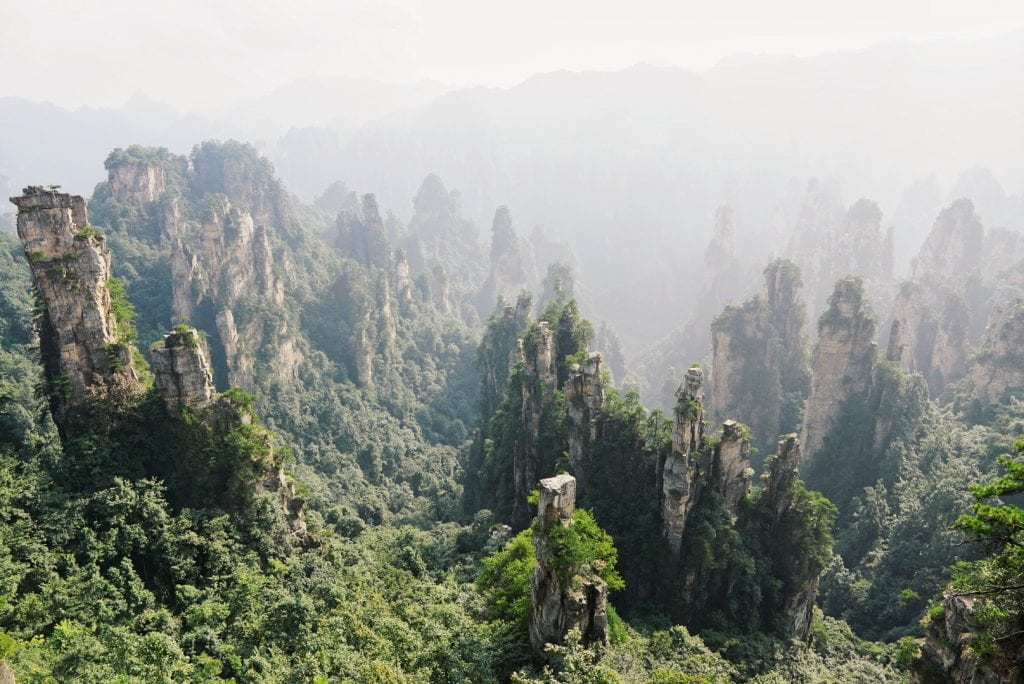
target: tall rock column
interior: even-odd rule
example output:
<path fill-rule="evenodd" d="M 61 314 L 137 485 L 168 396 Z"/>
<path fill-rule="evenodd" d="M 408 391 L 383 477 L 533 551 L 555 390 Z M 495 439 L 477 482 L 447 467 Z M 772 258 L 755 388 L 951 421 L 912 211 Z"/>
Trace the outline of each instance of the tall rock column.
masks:
<path fill-rule="evenodd" d="M 608 637 L 607 600 L 608 586 L 591 567 L 570 567 L 567 572 L 558 572 L 555 555 L 559 551 L 548 542 L 555 527 L 569 528 L 572 524 L 572 515 L 575 510 L 576 480 L 571 475 L 563 474 L 540 481 L 538 510 L 533 532 L 533 541 L 537 564 L 531 579 L 532 601 L 529 628 L 530 642 L 538 659 L 545 659 L 544 646 L 550 643 L 560 644 L 571 630 L 579 630 L 585 643 L 606 642 Z"/>
<path fill-rule="evenodd" d="M 794 429 L 798 420 L 799 409 L 808 392 L 807 341 L 804 329 L 805 309 L 801 294 L 800 270 L 790 261 L 777 258 L 763 271 L 764 283 L 760 294 L 740 306 L 730 305 L 712 323 L 713 352 L 711 414 L 714 420 L 742 418 L 751 428 L 757 445 L 764 453 L 774 446 L 777 435 Z"/>
<path fill-rule="evenodd" d="M 132 349 L 129 341 L 122 338 L 113 312 L 108 282 L 110 275 L 110 254 L 103 237 L 95 232 L 89 224 L 84 198 L 31 185 L 11 201 L 19 208 L 17 230 L 25 250 L 35 283 L 46 309 L 41 334 L 41 344 L 47 376 L 52 389 L 51 400 L 55 421 L 65 437 L 69 412 L 79 408 L 90 392 L 137 388 L 138 380 L 132 362 Z"/>
<path fill-rule="evenodd" d="M 585 481 L 585 469 L 584 456 L 589 448 L 600 436 L 601 421 L 599 420 L 604 400 L 604 389 L 601 378 L 601 368 L 602 356 L 600 352 L 592 352 L 582 364 L 573 366 L 565 389 L 568 425 L 568 438 L 570 463 L 577 476 Z"/>
<path fill-rule="evenodd" d="M 687 516 L 695 501 L 698 482 L 696 477 L 697 461 L 704 441 L 703 400 L 702 386 L 704 378 L 703 370 L 693 366 L 686 371 L 684 382 L 678 390 L 672 437 L 672 450 L 665 462 L 663 471 L 662 508 L 663 534 L 669 542 L 673 567 L 678 561 Z"/>
<path fill-rule="evenodd" d="M 514 465 L 515 500 L 513 504 L 513 526 L 524 527 L 530 517 L 524 504 L 530 486 L 539 478 L 541 458 L 539 443 L 544 419 L 550 409 L 556 384 L 554 335 L 547 322 L 542 321 L 537 324 L 525 353 L 522 386 L 522 408 L 521 419 L 525 436 Z"/>
<path fill-rule="evenodd" d="M 814 350 L 812 362 L 811 390 L 806 405 L 800 441 L 804 447 L 804 459 L 813 457 L 823 448 L 825 436 L 830 432 L 844 402 L 852 396 L 866 393 L 870 386 L 877 345 L 873 341 L 876 324 L 864 295 L 861 278 L 849 277 L 838 282 L 830 299 L 830 305 L 819 321 L 819 338 Z"/>
<path fill-rule="evenodd" d="M 782 604 L 781 609 L 787 636 L 805 640 L 810 630 L 820 577 L 826 568 L 822 558 L 806 552 L 804 540 L 806 517 L 813 512 L 802 509 L 797 498 L 798 470 L 801 457 L 800 444 L 795 434 L 785 435 L 778 443 L 776 456 L 769 460 L 763 497 L 771 515 L 770 536 L 774 541 L 772 549 L 778 577 L 781 581 Z"/>

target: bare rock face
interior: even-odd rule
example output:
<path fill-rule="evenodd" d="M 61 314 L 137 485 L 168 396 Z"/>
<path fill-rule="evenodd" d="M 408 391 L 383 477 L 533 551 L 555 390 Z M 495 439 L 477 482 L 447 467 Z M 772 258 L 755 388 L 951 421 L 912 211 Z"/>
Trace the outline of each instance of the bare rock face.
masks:
<path fill-rule="evenodd" d="M 185 407 L 200 407 L 206 405 L 215 396 L 215 391 L 206 343 L 194 327 L 184 330 L 177 330 L 166 335 L 162 346 L 156 346 L 151 349 L 151 364 L 156 386 L 162 393 L 169 409 L 173 412 Z"/>
<path fill-rule="evenodd" d="M 132 362 L 132 349 L 129 341 L 122 338 L 112 309 L 110 292 L 107 285 L 110 275 L 110 253 L 103 238 L 89 226 L 85 201 L 81 198 L 31 185 L 11 200 L 19 209 L 17 227 L 38 290 L 46 308 L 41 344 L 48 378 L 52 388 L 54 418 L 63 429 L 68 412 L 80 406 L 90 391 L 105 392 L 118 389 L 129 390 L 137 388 L 138 381 Z"/>
<path fill-rule="evenodd" d="M 962 377 L 966 369 L 970 315 L 962 298 L 958 293 L 937 286 L 909 281 L 902 285 L 895 299 L 893 325 L 898 326 L 897 338 L 889 340 L 887 356 L 909 372 L 919 372 L 924 376 L 933 395 L 938 395 L 950 383 Z"/>
<path fill-rule="evenodd" d="M 550 643 L 561 644 L 570 631 L 579 630 L 585 643 L 608 642 L 607 596 L 608 587 L 592 567 L 570 567 L 568 574 L 556 572 L 553 562 L 556 551 L 548 542 L 552 527 L 571 527 L 576 497 L 576 479 L 570 475 L 562 474 L 555 477 L 540 480 L 540 494 L 533 538 L 537 565 L 531 579 L 532 599 L 529 627 L 530 640 L 535 656 L 541 660 L 545 659 L 544 646 Z"/>
<path fill-rule="evenodd" d="M 108 164 L 108 181 L 112 196 L 119 201 L 139 206 L 144 206 L 156 200 L 166 188 L 166 169 L 163 163 L 147 163 L 125 162 L 121 163 Z"/>
<path fill-rule="evenodd" d="M 600 418 L 604 400 L 604 389 L 601 378 L 601 370 L 602 356 L 600 352 L 590 353 L 584 363 L 571 367 L 569 379 L 564 388 L 567 409 L 569 456 L 572 468 L 579 478 L 585 480 L 586 465 L 585 456 L 588 450 L 601 436 L 600 429 L 602 425 Z"/>
<path fill-rule="evenodd" d="M 185 223 L 176 202 L 164 215 L 164 232 L 175 246 L 171 259 L 173 282 L 173 314 L 176 320 L 193 320 L 202 307 L 219 309 L 214 322 L 226 355 L 229 374 L 225 384 L 249 387 L 255 386 L 254 364 L 256 351 L 268 347 L 276 347 L 271 366 L 276 376 L 283 379 L 294 377 L 302 358 L 293 344 L 285 323 L 280 321 L 276 330 L 268 331 L 261 316 L 242 322 L 233 314 L 243 303 L 257 301 L 279 307 L 284 304 L 284 290 L 279 267 L 272 252 L 266 227 L 257 223 L 249 210 L 234 205 L 226 197 L 212 198 L 201 226 L 191 229 Z"/>
<path fill-rule="evenodd" d="M 531 347 L 525 351 L 522 387 L 522 411 L 521 418 L 525 436 L 522 447 L 517 453 L 517 458 L 514 464 L 514 481 L 516 497 L 513 507 L 513 523 L 517 526 L 523 526 L 529 517 L 523 501 L 531 483 L 536 482 L 540 474 L 541 455 L 538 444 L 543 420 L 552 403 L 556 386 L 555 353 L 554 334 L 547 322 L 541 320 L 534 329 Z"/>
<path fill-rule="evenodd" d="M 15 672 L 4 662 L 0 661 L 0 684 L 15 684 Z"/>
<path fill-rule="evenodd" d="M 801 278 L 797 267 L 787 260 L 777 259 L 765 269 L 763 290 L 759 295 L 739 306 L 730 305 L 712 322 L 713 359 L 711 415 L 716 420 L 743 418 L 751 428 L 757 444 L 764 450 L 773 443 L 777 435 L 795 428 L 799 405 L 808 392 L 807 339 L 804 327 L 806 315 L 801 293 Z"/>
<path fill-rule="evenodd" d="M 982 340 L 981 351 L 975 358 L 968 375 L 975 397 L 990 405 L 1005 401 L 1009 395 L 1014 394 L 1019 398 L 1024 396 L 1024 300 L 1019 299 L 1010 304 L 995 307 L 992 312 Z"/>
<path fill-rule="evenodd" d="M 838 282 L 830 301 L 830 307 L 819 320 L 819 335 L 812 359 L 811 391 L 806 404 L 800 440 L 805 458 L 814 456 L 821 450 L 825 437 L 831 429 L 843 403 L 851 396 L 865 393 L 870 387 L 877 346 L 873 342 L 876 324 L 864 295 L 861 278 L 847 278 Z"/>
<path fill-rule="evenodd" d="M 801 510 L 795 495 L 800 461 L 800 445 L 795 433 L 783 437 L 778 443 L 776 455 L 769 460 L 763 497 L 771 515 L 770 533 L 773 540 L 774 559 L 782 585 L 782 612 L 787 636 L 805 640 L 810 631 L 820 578 L 825 569 L 824 561 L 804 552 L 802 543 L 803 517 L 807 512 Z"/>
<path fill-rule="evenodd" d="M 739 424 L 731 419 L 723 423 L 722 437 L 715 449 L 713 464 L 713 479 L 715 488 L 722 494 L 726 510 L 737 511 L 740 500 L 750 492 L 753 472 L 749 461 L 750 446 L 743 435 Z"/>
<path fill-rule="evenodd" d="M 305 502 L 292 478 L 286 475 L 282 466 L 278 466 L 269 471 L 259 485 L 266 491 L 277 495 L 278 503 L 285 515 L 291 534 L 302 543 L 309 541 L 308 532 L 304 515 L 304 508 Z"/>
<path fill-rule="evenodd" d="M 663 533 L 669 544 L 674 564 L 678 559 L 687 517 L 696 500 L 697 490 L 697 461 L 704 443 L 703 398 L 702 388 L 704 377 L 702 369 L 694 367 L 686 371 L 685 380 L 678 390 L 672 437 L 672 453 L 666 458 L 662 479 L 662 513 Z"/>
<path fill-rule="evenodd" d="M 925 626 L 925 638 L 921 646 L 919 656 L 911 665 L 910 680 L 913 684 L 930 684 L 934 682 L 953 684 L 996 684 L 1019 681 L 1024 672 L 1020 664 L 999 657 L 984 662 L 968 650 L 972 639 L 971 615 L 983 604 L 983 600 L 973 596 L 961 596 L 947 591 L 943 598 L 941 619 L 930 619 Z"/>

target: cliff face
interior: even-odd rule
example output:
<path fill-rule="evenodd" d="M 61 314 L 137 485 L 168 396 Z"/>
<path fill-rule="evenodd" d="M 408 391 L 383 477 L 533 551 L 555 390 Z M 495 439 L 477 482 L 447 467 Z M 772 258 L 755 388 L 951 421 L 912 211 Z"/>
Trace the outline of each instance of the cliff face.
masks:
<path fill-rule="evenodd" d="M 801 458 L 800 445 L 795 434 L 785 436 L 778 442 L 776 454 L 770 461 L 765 479 L 764 506 L 771 516 L 770 531 L 775 566 L 782 584 L 782 611 L 786 633 L 803 638 L 809 633 L 820 578 L 826 567 L 821 558 L 805 552 L 801 543 L 804 535 L 804 517 L 810 513 L 802 508 L 796 497 L 798 481 L 798 470 Z"/>
<path fill-rule="evenodd" d="M 600 419 L 604 400 L 604 389 L 601 377 L 602 356 L 600 352 L 594 352 L 589 354 L 582 364 L 574 364 L 570 369 L 570 375 L 565 387 L 565 395 L 567 414 L 567 427 L 570 465 L 583 486 L 587 487 L 585 456 L 591 447 L 601 436 L 603 423 Z"/>
<path fill-rule="evenodd" d="M 764 451 L 775 442 L 775 436 L 795 429 L 799 407 L 808 391 L 808 373 L 806 355 L 805 311 L 801 295 L 800 272 L 792 262 L 777 259 L 765 269 L 762 293 L 740 306 L 729 306 L 712 324 L 713 355 L 711 416 L 716 420 L 743 417 L 750 426 L 758 447 Z"/>
<path fill-rule="evenodd" d="M 704 444 L 703 397 L 702 388 L 704 377 L 702 369 L 694 367 L 687 370 L 684 381 L 677 393 L 677 407 L 675 411 L 672 436 L 672 449 L 664 464 L 662 479 L 662 515 L 663 533 L 670 547 L 672 565 L 678 564 L 681 543 L 688 515 L 697 498 L 699 481 L 696 476 L 700 451 Z"/>
<path fill-rule="evenodd" d="M 166 188 L 167 173 L 163 163 L 124 162 L 108 165 L 108 179 L 112 196 L 122 202 L 139 206 L 144 206 L 155 201 Z"/>
<path fill-rule="evenodd" d="M 860 278 L 848 278 L 837 282 L 829 307 L 819 320 L 819 336 L 813 352 L 810 394 L 806 403 L 800 440 L 805 458 L 815 456 L 822 448 L 825 437 L 832 428 L 843 404 L 851 397 L 865 394 L 870 386 L 877 345 L 873 341 L 876 324 L 864 295 Z"/>
<path fill-rule="evenodd" d="M 982 339 L 981 350 L 975 357 L 968 374 L 968 379 L 973 388 L 974 396 L 987 404 L 992 405 L 1005 401 L 1013 393 L 1019 398 L 1024 397 L 1024 300 L 1019 299 L 1012 303 L 994 308 Z"/>
<path fill-rule="evenodd" d="M 108 282 L 110 278 L 110 253 L 103 237 L 95 232 L 88 223 L 86 204 L 82 198 L 33 186 L 25 189 L 23 195 L 10 200 L 19 208 L 17 227 L 38 290 L 46 309 L 41 332 L 41 345 L 52 398 L 55 420 L 64 432 L 69 412 L 81 407 L 88 394 L 139 390 L 138 381 L 132 361 L 132 346 L 115 318 Z"/>
<path fill-rule="evenodd" d="M 168 407 L 172 411 L 187 407 L 201 407 L 210 402 L 215 393 L 212 373 L 205 342 L 196 329 L 175 330 L 165 336 L 162 346 L 154 346 L 151 350 L 151 368 L 153 372 L 156 386 L 164 397 Z"/>
<path fill-rule="evenodd" d="M 925 626 L 925 636 L 918 658 L 911 664 L 910 679 L 913 684 L 932 684 L 938 682 L 945 684 L 996 684 L 1019 681 L 1024 672 L 1020 665 L 1003 659 L 983 661 L 968 651 L 973 635 L 972 614 L 985 603 L 976 597 L 960 596 L 947 592 L 943 597 L 941 618 L 930 619 Z"/>
<path fill-rule="evenodd" d="M 513 526 L 524 526 L 529 517 L 525 502 L 530 485 L 539 479 L 542 458 L 551 455 L 542 453 L 541 432 L 545 419 L 550 413 L 556 387 L 555 352 L 554 334 L 546 321 L 540 321 L 533 330 L 531 344 L 525 345 L 522 384 L 522 400 L 521 421 L 524 435 L 521 449 L 517 451 L 518 458 L 514 464 L 513 473 L 516 496 L 513 506 Z"/>
<path fill-rule="evenodd" d="M 529 634 L 535 657 L 545 659 L 544 646 L 549 643 L 561 644 L 570 630 L 579 630 L 584 643 L 606 642 L 608 638 L 607 600 L 608 586 L 598 575 L 595 568 L 587 566 L 572 566 L 565 572 L 559 572 L 554 561 L 559 549 L 552 546 L 549 541 L 556 526 L 566 528 L 571 527 L 576 497 L 576 479 L 570 475 L 564 474 L 540 481 L 538 509 L 533 534 L 533 541 L 537 565 L 531 578 L 532 600 L 529 624 Z"/>
<path fill-rule="evenodd" d="M 113 153 L 107 161 L 109 190 L 117 206 L 132 206 L 143 212 L 155 224 L 157 237 L 170 243 L 171 315 L 173 322 L 189 321 L 209 332 L 212 355 L 223 360 L 215 370 L 216 381 L 221 387 L 236 386 L 255 388 L 257 360 L 272 380 L 287 381 L 294 377 L 303 358 L 284 316 L 274 316 L 272 326 L 257 311 L 284 307 L 284 282 L 292 269 L 283 251 L 274 249 L 273 241 L 290 239 L 292 231 L 287 199 L 266 162 L 244 147 L 230 142 L 220 146 L 206 142 L 193 153 L 191 170 L 186 160 L 161 151 L 138 148 Z"/>

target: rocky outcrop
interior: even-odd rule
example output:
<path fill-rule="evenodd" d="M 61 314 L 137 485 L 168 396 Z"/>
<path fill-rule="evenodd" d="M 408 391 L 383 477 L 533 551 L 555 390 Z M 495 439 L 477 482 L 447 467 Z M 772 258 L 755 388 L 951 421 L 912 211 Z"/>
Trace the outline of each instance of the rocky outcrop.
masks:
<path fill-rule="evenodd" d="M 797 501 L 798 471 L 801 458 L 799 441 L 796 434 L 785 435 L 778 443 L 776 453 L 768 462 L 768 470 L 765 478 L 764 505 L 771 515 L 770 530 L 774 562 L 781 582 L 782 608 L 786 634 L 803 640 L 809 634 L 820 577 L 825 569 L 823 559 L 805 551 L 802 541 L 804 534 L 804 517 L 808 514 Z"/>
<path fill-rule="evenodd" d="M 602 356 L 600 352 L 591 352 L 582 364 L 574 364 L 570 369 L 571 373 L 564 389 L 566 402 L 569 461 L 574 473 L 584 486 L 586 485 L 586 469 L 585 456 L 593 443 L 601 437 L 602 422 L 600 418 L 604 400 L 604 389 L 601 377 Z"/>
<path fill-rule="evenodd" d="M 805 458 L 814 457 L 820 450 L 844 403 L 851 397 L 865 394 L 870 386 L 876 351 L 874 337 L 876 324 L 864 295 L 861 278 L 847 278 L 838 282 L 829 303 L 829 308 L 819 319 L 819 333 L 812 357 L 811 389 L 806 403 L 800 440 Z"/>
<path fill-rule="evenodd" d="M 310 541 L 304 514 L 305 501 L 299 492 L 296 484 L 293 479 L 285 474 L 283 466 L 279 465 L 269 471 L 261 481 L 260 486 L 267 492 L 276 496 L 277 502 L 284 514 L 291 534 L 301 543 L 306 543 Z"/>
<path fill-rule="evenodd" d="M 806 316 L 801 294 L 800 273 L 794 264 L 786 260 L 776 260 L 765 269 L 762 293 L 740 306 L 728 306 L 711 325 L 713 345 L 711 415 L 716 420 L 744 417 L 750 426 L 758 447 L 763 450 L 774 443 L 776 436 L 795 429 L 800 407 L 808 392 L 807 341 L 804 325 Z"/>
<path fill-rule="evenodd" d="M 555 527 L 568 528 L 573 524 L 576 496 L 576 479 L 570 475 L 563 474 L 540 481 L 537 518 L 533 528 L 533 542 L 537 564 L 531 579 L 532 600 L 529 623 L 529 635 L 535 656 L 541 660 L 547 658 L 543 648 L 550 643 L 561 644 L 570 631 L 579 630 L 584 644 L 606 642 L 608 638 L 607 598 L 608 586 L 598 575 L 597 569 L 589 566 L 571 566 L 560 572 L 555 562 L 555 555 L 561 551 L 549 542 Z"/>
<path fill-rule="evenodd" d="M 737 511 L 740 502 L 751 490 L 753 472 L 749 458 L 750 452 L 750 445 L 744 435 L 741 425 L 734 420 L 728 420 L 723 423 L 721 438 L 714 450 L 712 481 L 715 488 L 722 495 L 724 508 L 729 511 Z"/>
<path fill-rule="evenodd" d="M 163 163 L 157 162 L 141 162 L 125 161 L 107 164 L 108 180 L 112 197 L 121 202 L 143 207 L 155 201 L 166 188 L 166 169 Z"/>
<path fill-rule="evenodd" d="M 55 420 L 66 436 L 68 413 L 80 407 L 90 393 L 104 394 L 113 391 L 131 391 L 139 389 L 133 362 L 131 341 L 127 337 L 127 323 L 119 324 L 116 318 L 109 288 L 111 257 L 104 238 L 89 225 L 85 201 L 81 198 L 31 185 L 10 201 L 18 207 L 17 231 L 24 247 L 37 289 L 45 307 L 41 336 L 41 347 L 49 383 Z"/>
<path fill-rule="evenodd" d="M 1011 394 L 1024 398 L 1024 300 L 1019 299 L 1012 303 L 994 308 L 982 339 L 981 350 L 974 358 L 968 376 L 975 397 L 986 404 L 992 405 L 1006 401 Z"/>
<path fill-rule="evenodd" d="M 15 684 L 15 672 L 4 662 L 0 661 L 0 684 Z"/>
<path fill-rule="evenodd" d="M 555 350 L 554 334 L 545 320 L 535 326 L 531 336 L 524 345 L 521 422 L 524 434 L 522 448 L 517 451 L 517 458 L 513 466 L 514 488 L 517 494 L 513 506 L 513 526 L 524 527 L 530 517 L 525 504 L 525 496 L 531 483 L 536 482 L 540 476 L 540 465 L 545 455 L 541 453 L 540 440 L 543 422 L 549 414 L 556 387 Z"/>
<path fill-rule="evenodd" d="M 698 366 L 686 370 L 685 380 L 678 390 L 672 437 L 672 449 L 664 464 L 662 479 L 662 515 L 663 533 L 669 545 L 673 565 L 678 563 L 681 544 L 688 514 L 696 501 L 698 480 L 696 474 L 700 452 L 704 445 L 703 396 L 702 387 L 704 379 L 703 371 Z"/>
<path fill-rule="evenodd" d="M 934 617 L 930 616 L 925 624 L 925 637 L 921 645 L 919 655 L 911 665 L 910 680 L 913 684 L 998 684 L 1021 681 L 1024 671 L 1019 662 L 1019 653 L 1015 655 L 1018 662 L 1014 663 L 1013 658 L 997 657 L 983 660 L 969 650 L 974 634 L 971 615 L 985 603 L 983 599 L 946 592 L 943 597 L 941 614 Z"/>
<path fill-rule="evenodd" d="M 163 396 L 168 407 L 173 413 L 185 407 L 203 407 L 214 397 L 215 391 L 209 357 L 205 341 L 193 327 L 174 331 L 165 336 L 162 345 L 156 345 L 151 348 L 151 366 L 156 386 Z"/>

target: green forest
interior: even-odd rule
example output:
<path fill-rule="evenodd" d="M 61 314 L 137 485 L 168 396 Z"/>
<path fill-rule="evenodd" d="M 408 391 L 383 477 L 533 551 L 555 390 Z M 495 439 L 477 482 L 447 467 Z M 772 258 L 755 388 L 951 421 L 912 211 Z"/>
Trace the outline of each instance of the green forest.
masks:
<path fill-rule="evenodd" d="M 206 141 L 186 155 L 136 146 L 113 150 L 86 205 L 56 189 L 28 188 L 18 202 L 17 233 L 0 231 L 0 659 L 21 682 L 491 682 L 606 683 L 947 682 L 949 661 L 1006 682 L 1021 676 L 1024 632 L 1024 303 L 1003 297 L 994 274 L 944 286 L 968 306 L 934 305 L 930 329 L 965 330 L 962 369 L 938 384 L 922 365 L 909 369 L 900 350 L 916 348 L 895 304 L 913 288 L 843 273 L 815 321 L 800 296 L 801 269 L 789 259 L 772 262 L 748 284 L 764 294 L 725 308 L 701 334 L 714 339 L 715 353 L 678 372 L 673 407 L 659 409 L 638 382 L 609 323 L 590 319 L 569 260 L 542 261 L 543 249 L 523 239 L 508 207 L 498 207 L 488 241 L 462 214 L 459 194 L 431 175 L 412 199 L 410 221 L 343 187 L 309 205 L 289 195 L 269 162 L 247 143 Z M 550 490 L 560 474 L 571 474 L 571 494 Z M 991 322 L 957 325 L 966 310 Z"/>

